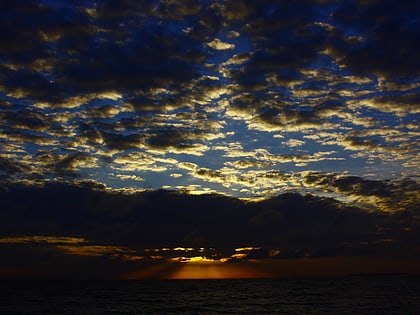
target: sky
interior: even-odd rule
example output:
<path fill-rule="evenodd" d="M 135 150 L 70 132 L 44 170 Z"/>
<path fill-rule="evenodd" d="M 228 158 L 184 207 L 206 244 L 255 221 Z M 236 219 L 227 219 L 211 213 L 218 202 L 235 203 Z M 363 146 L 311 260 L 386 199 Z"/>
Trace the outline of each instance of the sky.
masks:
<path fill-rule="evenodd" d="M 259 277 L 370 272 L 420 272 L 420 188 L 419 184 L 420 98 L 420 2 L 407 0 L 264 0 L 260 1 L 230 0 L 140 0 L 101 1 L 75 0 L 6 0 L 0 2 L 0 256 L 0 277 L 220 278 L 231 277 Z"/>

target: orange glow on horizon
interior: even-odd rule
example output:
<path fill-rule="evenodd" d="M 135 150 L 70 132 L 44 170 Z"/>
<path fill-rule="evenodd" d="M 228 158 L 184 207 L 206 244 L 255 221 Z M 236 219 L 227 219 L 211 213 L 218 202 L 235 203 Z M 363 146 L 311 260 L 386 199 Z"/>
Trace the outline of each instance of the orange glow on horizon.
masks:
<path fill-rule="evenodd" d="M 220 260 L 209 261 L 209 260 L 199 262 L 199 258 L 189 262 L 174 261 L 170 262 L 166 261 L 152 266 L 147 267 L 135 272 L 127 273 L 117 278 L 122 279 L 229 279 L 262 278 L 274 278 L 326 276 L 343 276 L 355 273 L 392 273 L 405 272 L 413 274 L 420 274 L 419 263 L 419 259 L 400 259 L 376 256 L 374 257 L 366 257 L 341 256 L 337 257 L 288 259 L 234 262 L 224 262 Z"/>
<path fill-rule="evenodd" d="M 146 267 L 146 266 L 140 270 L 123 274 L 117 277 L 119 279 L 226 279 L 263 278 L 272 277 L 273 275 L 262 270 L 262 266 L 258 263 L 242 262 L 228 263 L 218 260 L 213 260 L 204 258 L 199 256 L 197 257 L 192 257 L 185 261 L 181 260 L 163 261 L 160 263 Z"/>
<path fill-rule="evenodd" d="M 171 274 L 166 279 L 218 279 L 251 278 L 263 278 L 270 277 L 271 275 L 255 268 L 251 264 L 235 263 L 225 263 L 218 261 L 204 261 L 206 262 L 183 263 Z"/>

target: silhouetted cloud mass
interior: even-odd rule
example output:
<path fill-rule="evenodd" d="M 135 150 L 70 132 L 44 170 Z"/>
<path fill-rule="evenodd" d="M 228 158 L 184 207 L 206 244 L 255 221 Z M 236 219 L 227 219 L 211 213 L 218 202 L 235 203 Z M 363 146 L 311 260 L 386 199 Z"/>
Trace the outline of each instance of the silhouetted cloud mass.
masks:
<path fill-rule="evenodd" d="M 51 265 L 53 270 L 63 268 L 77 277 L 104 276 L 105 270 L 89 271 L 95 261 L 114 276 L 153 264 L 174 261 L 187 261 L 196 257 L 217 262 L 253 262 L 257 260 L 309 259 L 348 256 L 398 257 L 419 261 L 419 208 L 408 203 L 404 209 L 396 213 L 368 211 L 329 198 L 293 193 L 287 193 L 258 202 L 246 202 L 235 198 L 218 195 L 188 195 L 173 191 L 160 190 L 127 195 L 122 193 L 104 191 L 102 187 L 88 182 L 78 186 L 65 184 L 48 184 L 43 187 L 11 186 L 1 192 L 1 222 L 0 249 L 5 259 L 2 263 L 3 269 L 24 265 L 33 268 L 39 273 L 43 264 Z M 382 187 L 383 191 L 372 191 L 370 187 L 362 194 L 373 195 L 389 195 L 391 189 Z M 357 178 L 348 178 L 336 184 L 342 188 L 351 183 L 359 182 Z M 80 271 L 71 267 L 75 259 L 83 263 Z M 54 277 L 59 275 L 44 271 L 41 275 Z M 60 274 L 64 278 L 70 275 Z M 36 273 L 31 276 L 40 276 Z"/>
<path fill-rule="evenodd" d="M 391 0 L 304 0 L 298 1 L 188 0 L 96 1 L 6 0 L 0 2 L 0 178 L 2 198 L 0 202 L 2 277 L 11 274 L 25 274 L 24 255 L 34 262 L 67 260 L 94 273 L 91 263 L 110 264 L 117 275 L 136 263 L 148 266 L 160 259 L 186 261 L 196 256 L 224 262 L 348 256 L 399 256 L 418 260 L 419 157 L 420 5 L 419 1 Z M 179 252 L 176 247 L 194 248 Z"/>

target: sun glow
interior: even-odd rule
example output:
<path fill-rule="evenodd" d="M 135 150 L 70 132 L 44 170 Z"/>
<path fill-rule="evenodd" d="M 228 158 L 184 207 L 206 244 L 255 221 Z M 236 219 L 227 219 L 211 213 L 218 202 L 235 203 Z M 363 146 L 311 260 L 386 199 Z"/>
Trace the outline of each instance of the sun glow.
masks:
<path fill-rule="evenodd" d="M 245 278 L 260 278 L 267 277 L 270 275 L 258 269 L 251 263 L 229 263 L 224 260 L 215 260 L 199 256 L 192 257 L 179 261 L 178 266 L 173 273 L 169 275 L 168 279 L 222 279 Z"/>
<path fill-rule="evenodd" d="M 218 261 L 201 256 L 195 256 L 193 257 L 175 257 L 170 259 L 170 260 L 175 262 L 190 263 L 213 263 Z"/>
<path fill-rule="evenodd" d="M 169 276 L 168 279 L 223 279 L 246 278 L 259 278 L 268 277 L 268 274 L 260 270 L 258 270 L 249 265 L 224 263 L 218 261 L 216 262 L 194 263 L 182 264 L 179 269 L 178 269 Z"/>

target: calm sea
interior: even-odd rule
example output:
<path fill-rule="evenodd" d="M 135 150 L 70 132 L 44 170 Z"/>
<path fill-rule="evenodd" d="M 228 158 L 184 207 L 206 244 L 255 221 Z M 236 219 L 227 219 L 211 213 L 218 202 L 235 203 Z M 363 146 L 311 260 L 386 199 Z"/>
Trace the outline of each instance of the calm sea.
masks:
<path fill-rule="evenodd" d="M 0 314 L 7 314 L 420 314 L 420 276 L 398 276 L 355 276 L 331 278 L 223 280 L 161 280 L 145 281 L 56 281 L 34 282 L 3 281 L 0 290 Z"/>

